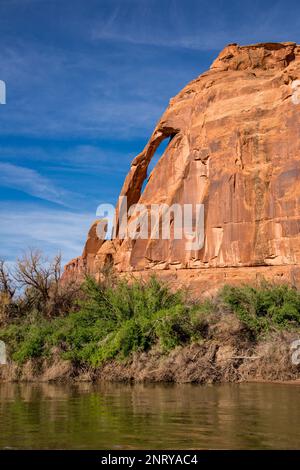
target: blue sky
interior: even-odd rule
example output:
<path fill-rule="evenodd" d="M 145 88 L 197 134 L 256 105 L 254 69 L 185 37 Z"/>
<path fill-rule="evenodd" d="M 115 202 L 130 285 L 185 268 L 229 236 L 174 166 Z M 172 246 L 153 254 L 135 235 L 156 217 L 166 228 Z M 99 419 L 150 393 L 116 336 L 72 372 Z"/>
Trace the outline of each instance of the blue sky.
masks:
<path fill-rule="evenodd" d="M 300 3 L 296 1 L 277 1 L 125 0 L 0 0 L 0 26 L 1 56 L 0 79 L 7 83 L 7 104 L 0 107 L 0 257 L 12 261 L 29 247 L 41 247 L 48 256 L 61 251 L 65 261 L 80 254 L 89 225 L 94 220 L 97 205 L 103 202 L 115 202 L 133 157 L 141 151 L 169 100 L 188 82 L 207 69 L 220 50 L 227 44 L 233 42 L 244 44 L 267 41 L 300 41 Z"/>

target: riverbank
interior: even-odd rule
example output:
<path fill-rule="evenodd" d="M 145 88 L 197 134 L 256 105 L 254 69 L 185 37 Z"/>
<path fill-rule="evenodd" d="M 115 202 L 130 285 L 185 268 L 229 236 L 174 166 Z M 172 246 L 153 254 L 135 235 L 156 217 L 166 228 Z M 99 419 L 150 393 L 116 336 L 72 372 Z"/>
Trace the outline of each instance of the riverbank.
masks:
<path fill-rule="evenodd" d="M 265 281 L 255 286 L 226 286 L 210 297 L 194 298 L 189 292 L 180 289 L 175 291 L 154 277 L 146 281 L 138 280 L 131 282 L 108 276 L 102 283 L 88 277 L 69 305 L 69 311 L 65 311 L 65 293 L 54 291 L 53 296 L 45 300 L 30 290 L 26 290 L 23 297 L 4 305 L 8 314 L 0 327 L 0 340 L 5 344 L 8 364 L 0 367 L 0 381 L 91 381 L 205 383 L 218 383 L 252 381 L 289 381 L 300 379 L 300 367 L 296 341 L 300 339 L 300 291 L 286 285 L 271 285 Z M 58 299 L 60 307 L 57 311 Z"/>
<path fill-rule="evenodd" d="M 299 334 L 295 332 L 283 331 L 270 333 L 258 339 L 254 337 L 244 325 L 232 314 L 228 314 L 208 325 L 202 339 L 185 346 L 178 346 L 167 353 L 162 352 L 158 346 L 152 348 L 148 351 L 132 353 L 128 358 L 121 360 L 110 360 L 98 367 L 74 363 L 74 361 L 61 359 L 58 349 L 52 349 L 50 357 L 32 358 L 21 364 L 13 362 L 0 366 L 0 382 L 67 382 L 71 381 L 80 382 L 95 382 L 104 381 L 140 383 L 145 382 L 152 382 L 197 383 L 201 384 L 245 382 L 253 381 L 290 382 L 300 380 L 300 365 L 293 364 L 291 346 L 292 342 L 299 339 Z"/>

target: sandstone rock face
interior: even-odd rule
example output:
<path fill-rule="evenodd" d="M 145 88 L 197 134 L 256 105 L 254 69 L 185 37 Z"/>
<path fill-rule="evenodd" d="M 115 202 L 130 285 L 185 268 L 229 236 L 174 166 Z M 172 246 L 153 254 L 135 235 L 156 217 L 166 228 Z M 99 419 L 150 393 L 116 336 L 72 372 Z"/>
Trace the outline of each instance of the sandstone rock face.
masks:
<path fill-rule="evenodd" d="M 254 267 L 258 273 L 280 273 L 281 266 L 285 279 L 298 281 L 300 262 L 300 47 L 294 43 L 270 43 L 247 46 L 229 45 L 222 51 L 209 70 L 188 84 L 170 103 L 157 125 L 144 150 L 134 159 L 121 191 L 121 196 L 126 196 L 129 208 L 133 203 L 152 204 L 204 204 L 205 218 L 205 239 L 203 248 L 192 252 L 185 249 L 185 240 L 140 239 L 134 240 L 118 240 L 118 231 L 115 240 L 103 242 L 97 239 L 96 231 L 93 227 L 81 258 L 74 260 L 67 265 L 66 272 L 87 270 L 94 273 L 110 261 L 119 272 L 162 270 L 184 272 L 182 277 L 188 280 L 195 277 L 195 270 L 199 270 L 199 278 L 205 283 L 206 277 L 212 287 L 215 268 L 221 268 L 222 273 L 241 272 L 243 280 L 247 282 L 246 267 Z M 163 139 L 169 139 L 168 146 L 149 177 L 146 187 L 142 192 L 148 166 Z M 220 283 L 220 270 L 214 284 Z M 227 283 L 232 278 L 225 275 Z"/>

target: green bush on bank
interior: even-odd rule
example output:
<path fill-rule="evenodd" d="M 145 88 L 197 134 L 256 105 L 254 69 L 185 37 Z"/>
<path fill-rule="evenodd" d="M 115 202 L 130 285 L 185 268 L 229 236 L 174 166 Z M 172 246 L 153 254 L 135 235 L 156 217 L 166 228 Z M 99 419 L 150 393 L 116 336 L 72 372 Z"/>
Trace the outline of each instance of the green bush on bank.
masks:
<path fill-rule="evenodd" d="M 80 302 L 80 310 L 72 313 L 65 317 L 60 317 L 49 320 L 41 318 L 30 324 L 12 324 L 0 331 L 0 336 L 10 347 L 13 359 L 21 363 L 32 357 L 40 357 L 50 355 L 52 347 L 58 347 L 63 357 L 79 364 L 88 364 L 96 366 L 107 360 L 116 358 L 123 359 L 129 356 L 133 351 L 145 351 L 157 343 L 163 351 L 167 351 L 177 346 L 201 337 L 201 329 L 202 321 L 195 306 L 188 305 L 181 290 L 173 294 L 169 288 L 153 277 L 146 283 L 138 281 L 129 284 L 125 281 L 120 281 L 114 286 L 99 285 L 93 278 L 87 278 L 84 284 L 85 300 Z"/>
<path fill-rule="evenodd" d="M 111 359 L 123 360 L 136 351 L 146 351 L 155 346 L 165 353 L 176 347 L 204 339 L 207 327 L 217 315 L 220 320 L 227 313 L 235 314 L 246 328 L 256 337 L 273 329 L 300 328 L 300 292 L 285 285 L 277 286 L 265 284 L 258 287 L 243 286 L 239 287 L 225 286 L 213 300 L 189 303 L 184 292 L 180 290 L 174 293 L 165 285 L 153 277 L 148 282 L 137 281 L 129 283 L 125 281 L 118 281 L 114 283 L 97 283 L 93 278 L 87 278 L 82 288 L 83 292 L 78 309 L 65 316 L 49 318 L 41 312 L 24 317 L 0 329 L 0 338 L 6 342 L 13 360 L 22 363 L 30 358 L 47 357 L 54 353 L 79 365 L 83 364 L 97 366 Z"/>
<path fill-rule="evenodd" d="M 287 329 L 300 326 L 300 294 L 297 290 L 286 285 L 272 285 L 264 282 L 260 287 L 245 286 L 239 287 L 225 286 L 221 292 L 220 297 L 225 305 L 255 334 L 263 333 L 275 328 L 282 328 Z"/>

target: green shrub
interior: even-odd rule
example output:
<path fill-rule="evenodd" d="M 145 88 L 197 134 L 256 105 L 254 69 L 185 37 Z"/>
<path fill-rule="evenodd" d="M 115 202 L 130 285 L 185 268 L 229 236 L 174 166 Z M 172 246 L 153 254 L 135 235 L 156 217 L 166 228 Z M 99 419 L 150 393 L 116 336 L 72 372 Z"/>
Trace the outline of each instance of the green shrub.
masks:
<path fill-rule="evenodd" d="M 220 294 L 220 298 L 224 305 L 230 308 L 247 327 L 255 333 L 265 332 L 273 328 L 291 328 L 300 326 L 300 294 L 297 290 L 286 285 L 273 285 L 264 283 L 259 287 L 244 286 L 240 287 L 225 286 Z"/>
<path fill-rule="evenodd" d="M 130 283 L 121 280 L 114 285 L 98 284 L 93 278 L 87 278 L 84 284 L 85 299 L 80 302 L 80 310 L 63 317 L 40 321 L 36 321 L 32 324 L 12 325 L 0 332 L 0 337 L 5 338 L 10 346 L 13 359 L 19 362 L 23 362 L 32 357 L 41 357 L 50 353 L 52 347 L 59 347 L 63 358 L 69 359 L 78 364 L 88 364 L 96 366 L 110 359 L 118 358 L 120 361 L 136 351 L 145 351 L 156 344 L 164 351 L 168 351 L 176 346 L 201 337 L 198 320 L 195 315 L 196 307 L 188 305 L 182 291 L 173 292 L 165 285 L 153 277 L 147 282 L 137 281 Z"/>
<path fill-rule="evenodd" d="M 0 330 L 0 336 L 7 344 L 13 360 L 23 364 L 27 359 L 35 357 L 40 357 L 48 353 L 46 339 L 52 333 L 52 326 L 50 322 L 38 322 L 32 325 L 28 324 L 11 324 L 6 328 Z"/>
<path fill-rule="evenodd" d="M 300 292 L 285 285 L 275 286 L 264 284 L 257 288 L 248 286 L 237 287 L 225 286 L 214 299 L 200 302 L 189 303 L 183 291 L 173 292 L 164 284 L 153 277 L 148 282 L 136 281 L 129 283 L 125 280 L 112 283 L 97 283 L 93 278 L 87 278 L 83 286 L 84 298 L 79 301 L 79 309 L 68 315 L 46 319 L 43 314 L 34 310 L 25 318 L 19 319 L 0 330 L 0 338 L 7 343 L 10 356 L 21 364 L 30 358 L 47 357 L 55 346 L 55 351 L 60 351 L 61 357 L 71 360 L 75 364 L 97 366 L 111 359 L 123 360 L 134 352 L 145 351 L 155 346 L 163 352 L 167 352 L 178 346 L 205 339 L 214 330 L 209 327 L 221 318 L 224 312 L 235 314 L 248 329 L 256 335 L 275 329 L 284 328 L 288 329 L 300 326 Z"/>
<path fill-rule="evenodd" d="M 65 323 L 54 335 L 64 343 L 66 351 L 63 356 L 78 362 L 87 362 L 95 366 L 105 361 L 117 357 L 122 360 L 127 357 L 133 352 L 146 350 L 158 342 L 165 351 L 191 338 L 192 324 L 188 332 L 183 325 L 190 307 L 186 305 L 182 291 L 172 293 L 167 286 L 159 282 L 154 276 L 147 282 L 136 281 L 130 284 L 125 281 L 119 281 L 115 287 L 104 287 L 98 284 L 92 279 L 87 279 L 85 286 L 87 298 L 81 305 L 81 310 L 69 316 L 68 322 L 72 324 L 71 330 L 69 324 L 67 328 L 67 335 Z"/>

